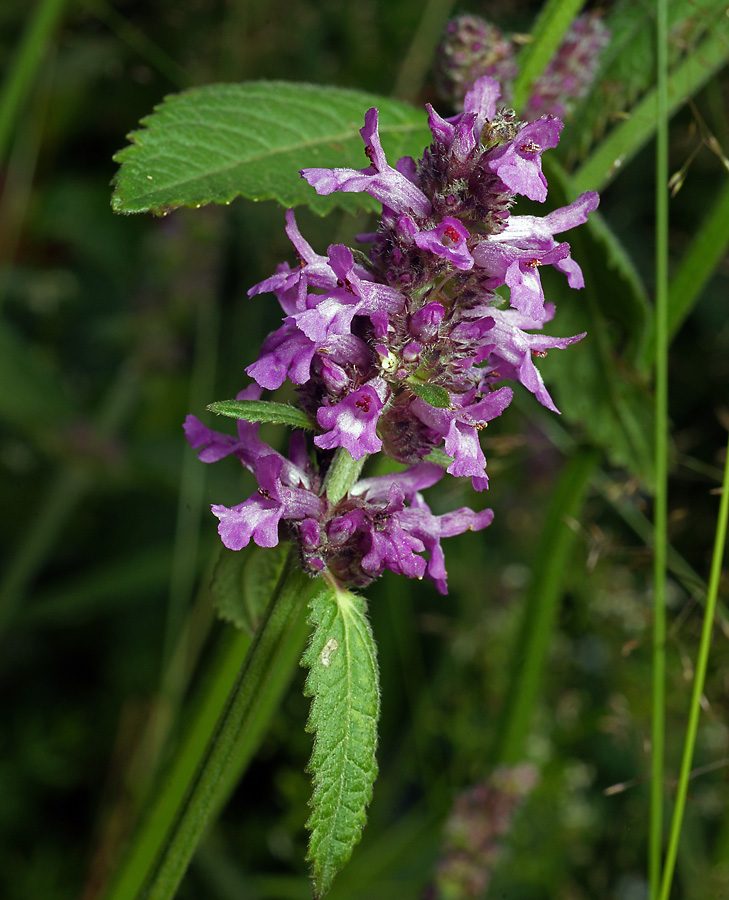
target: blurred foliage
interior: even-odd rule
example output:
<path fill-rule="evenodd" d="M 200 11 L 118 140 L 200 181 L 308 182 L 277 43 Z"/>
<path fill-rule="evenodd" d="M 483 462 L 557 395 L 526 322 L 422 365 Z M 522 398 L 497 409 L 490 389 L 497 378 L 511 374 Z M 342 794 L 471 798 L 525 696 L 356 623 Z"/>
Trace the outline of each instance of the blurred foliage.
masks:
<path fill-rule="evenodd" d="M 224 627 L 209 617 L 209 566 L 218 543 L 207 503 L 237 503 L 253 486 L 230 465 L 205 468 L 183 446 L 182 420 L 243 387 L 243 371 L 278 315 L 266 297 L 249 301 L 244 292 L 291 255 L 279 207 L 251 203 L 175 213 L 164 219 L 115 217 L 109 208 L 112 156 L 162 96 L 186 86 L 253 78 L 304 80 L 390 94 L 395 83 L 418 104 L 433 98 L 429 80 L 419 83 L 411 39 L 431 48 L 453 7 L 444 0 L 428 6 L 429 30 L 420 31 L 423 3 L 273 1 L 267 4 L 164 0 L 154 3 L 91 1 L 67 6 L 39 61 L 0 170 L 0 502 L 3 508 L 0 661 L 6 723 L 0 733 L 0 895 L 7 900 L 100 898 L 146 796 L 179 735 L 184 712 Z M 567 454 L 586 437 L 574 415 L 568 425 L 524 397 L 484 435 L 496 521 L 487 531 L 448 542 L 450 596 L 387 574 L 368 594 L 382 670 L 380 774 L 364 839 L 330 894 L 335 898 L 421 897 L 430 879 L 444 821 L 457 792 L 488 777 L 494 763 L 495 728 L 512 667 L 521 613 L 545 510 Z M 492 895 L 518 900 L 635 900 L 645 890 L 652 554 L 634 525 L 650 509 L 645 487 L 624 469 L 606 463 L 593 479 L 563 576 L 557 626 L 525 758 L 539 767 L 542 779 L 517 815 L 492 881 Z M 676 772 L 717 503 L 714 497 L 728 417 L 729 327 L 726 311 L 729 269 L 724 258 L 674 343 L 671 390 L 674 460 L 670 488 L 672 543 L 684 565 L 670 574 L 668 773 Z M 303 731 L 308 709 L 300 671 L 247 775 L 201 849 L 180 893 L 181 898 L 308 897 L 304 843 L 311 737 Z M 712 900 L 729 889 L 729 825 L 725 819 L 729 749 L 729 632 L 723 627 L 714 641 L 676 896 Z M 653 160 L 644 150 L 603 193 L 601 211 L 649 288 L 652 280 Z M 678 259 L 700 225 L 725 171 L 705 146 L 694 157 L 672 206 L 672 250 Z M 680 169 L 700 143 L 698 114 L 727 154 L 727 77 L 724 71 L 672 123 L 672 171 Z M 28 4 L 7 0 L 0 11 L 0 59 L 7 74 L 29 20 Z M 324 221 L 302 211 L 300 228 L 317 250 L 368 227 L 336 213 Z M 501 0 L 469 11 L 487 15 L 508 31 L 527 31 L 540 4 Z M 641 339 L 607 323 L 599 348 L 620 372 L 623 350 Z M 431 499 L 437 511 L 486 502 L 452 479 Z M 596 284 L 590 300 L 608 321 L 627 301 Z M 584 300 L 557 282 L 551 295 L 568 319 Z M 555 402 L 566 409 L 571 398 L 556 386 Z M 284 440 L 284 428 L 268 426 L 267 438 Z M 572 348 L 559 359 L 569 379 Z M 569 146 L 590 146 L 585 133 Z"/>

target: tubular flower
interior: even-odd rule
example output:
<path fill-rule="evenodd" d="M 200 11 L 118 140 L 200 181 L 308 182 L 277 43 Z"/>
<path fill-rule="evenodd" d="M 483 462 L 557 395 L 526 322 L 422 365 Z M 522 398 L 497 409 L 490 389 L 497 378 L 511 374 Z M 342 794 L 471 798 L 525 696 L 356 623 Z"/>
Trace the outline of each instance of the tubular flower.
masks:
<path fill-rule="evenodd" d="M 283 324 L 265 340 L 258 359 L 245 370 L 257 384 L 240 395 L 247 400 L 279 387 L 287 378 L 298 387 L 300 404 L 317 430 L 313 439 L 316 464 L 306 455 L 302 433 L 296 436 L 288 459 L 261 442 L 255 425 L 240 422 L 238 439 L 214 433 L 192 416 L 185 425 L 188 439 L 206 463 L 234 454 L 259 482 L 258 492 L 236 507 L 213 506 L 223 543 L 235 550 L 247 545 L 274 546 L 283 530 L 298 542 L 303 565 L 313 574 L 326 568 L 347 585 L 363 586 L 387 568 L 410 577 L 428 577 L 445 593 L 446 577 L 440 538 L 489 525 L 494 514 L 463 509 L 443 516 L 433 516 L 419 492 L 439 479 L 443 470 L 424 459 L 434 450 L 446 450 L 448 473 L 469 478 L 477 491 L 487 488 L 486 463 L 478 434 L 509 405 L 514 392 L 503 380 L 519 381 L 549 409 L 557 410 L 532 359 L 551 349 L 562 349 L 583 337 L 551 338 L 541 332 L 555 312 L 541 290 L 540 268 L 550 264 L 566 275 L 569 287 L 581 288 L 585 280 L 567 245 L 554 237 L 584 222 L 598 204 L 597 193 L 587 192 L 570 205 L 541 217 L 511 214 L 517 194 L 543 203 L 548 193 L 540 155 L 557 144 L 563 123 L 552 115 L 524 124 L 511 110 L 497 109 L 500 88 L 492 78 L 482 76 L 464 98 L 464 112 L 446 120 L 428 106 L 432 142 L 418 162 L 406 157 L 391 166 L 379 141 L 377 109 L 368 110 L 361 132 L 369 165 L 362 169 L 306 169 L 301 174 L 318 193 L 366 192 L 384 204 L 377 232 L 363 237 L 373 244 L 368 256 L 339 244 L 330 246 L 325 256 L 317 254 L 300 234 L 293 212 L 288 211 L 286 230 L 300 261 L 297 267 L 282 266 L 248 294 L 274 293 L 283 311 Z M 335 451 L 342 449 L 356 460 L 380 451 L 409 468 L 395 475 L 357 482 L 336 504 L 327 499 L 326 475 Z"/>

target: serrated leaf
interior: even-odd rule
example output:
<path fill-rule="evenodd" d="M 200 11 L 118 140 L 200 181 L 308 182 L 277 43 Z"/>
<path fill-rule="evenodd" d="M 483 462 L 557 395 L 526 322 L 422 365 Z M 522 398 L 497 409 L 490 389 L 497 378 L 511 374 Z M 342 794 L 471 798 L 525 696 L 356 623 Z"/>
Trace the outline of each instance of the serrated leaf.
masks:
<path fill-rule="evenodd" d="M 365 194 L 336 194 L 322 198 L 298 175 L 301 168 L 349 166 L 362 168 L 368 165 L 360 132 L 366 110 L 376 105 L 380 111 L 380 135 L 393 163 L 402 155 L 419 155 L 430 139 L 425 112 L 391 99 L 336 87 L 261 81 L 238 84 L 219 84 L 199 87 L 168 97 L 141 123 L 145 128 L 129 135 L 130 144 L 113 158 L 122 166 L 114 181 L 113 209 L 119 213 L 151 212 L 164 214 L 179 206 L 196 207 L 212 202 L 228 204 L 239 195 L 252 200 L 274 199 L 286 207 L 305 203 L 321 215 L 338 205 L 351 211 L 363 207 L 374 209 L 378 205 Z"/>
<path fill-rule="evenodd" d="M 316 733 L 309 769 L 313 776 L 312 812 L 306 827 L 311 831 L 308 858 L 312 865 L 312 885 L 315 898 L 321 897 L 328 891 L 337 872 L 345 865 L 361 835 L 377 771 L 376 757 L 377 729 L 380 707 L 378 669 L 375 644 L 366 615 L 366 603 L 362 597 L 337 587 L 325 590 L 312 600 L 310 620 L 316 627 L 311 642 L 302 659 L 302 664 L 310 668 L 304 689 L 305 695 L 313 698 L 306 730 Z"/>
<path fill-rule="evenodd" d="M 276 424 L 284 424 L 297 428 L 308 430 L 316 429 L 317 425 L 311 417 L 302 410 L 288 405 L 269 401 L 237 400 L 214 401 L 206 408 L 213 413 L 247 421 Z"/>
<path fill-rule="evenodd" d="M 451 404 L 449 395 L 447 390 L 442 386 L 425 382 L 409 382 L 410 389 L 419 397 L 431 406 L 439 408 L 450 408 Z"/>
<path fill-rule="evenodd" d="M 282 572 L 289 546 L 282 543 L 274 548 L 261 548 L 252 546 L 240 551 L 233 551 L 221 546 L 211 582 L 211 592 L 214 606 L 220 618 L 253 636 Z"/>

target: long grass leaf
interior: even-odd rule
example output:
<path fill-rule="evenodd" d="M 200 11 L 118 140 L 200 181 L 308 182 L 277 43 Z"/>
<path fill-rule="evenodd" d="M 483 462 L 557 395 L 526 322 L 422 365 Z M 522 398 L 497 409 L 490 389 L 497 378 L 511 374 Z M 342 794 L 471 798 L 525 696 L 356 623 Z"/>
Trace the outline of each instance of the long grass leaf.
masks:
<path fill-rule="evenodd" d="M 567 563 L 574 539 L 574 532 L 565 521 L 577 517 L 586 491 L 599 457 L 595 451 L 579 451 L 565 468 L 553 496 L 542 528 L 540 542 L 537 549 L 521 628 L 511 657 L 515 662 L 515 669 L 509 681 L 509 688 L 498 725 L 494 763 L 514 763 L 522 759 L 554 631 Z"/>
<path fill-rule="evenodd" d="M 573 176 L 573 182 L 578 192 L 590 189 L 600 190 L 612 180 L 618 172 L 649 140 L 655 131 L 657 123 L 657 90 L 652 90 L 630 112 L 627 118 L 611 131 Z M 726 64 L 729 51 L 729 36 L 725 27 L 712 32 L 696 49 L 693 53 L 672 72 L 668 86 L 667 110 L 669 115 L 675 111 L 722 67 Z"/>
<path fill-rule="evenodd" d="M 688 724 L 665 862 L 662 876 L 659 900 L 668 900 L 676 859 L 688 787 L 701 707 L 701 702 L 705 680 L 722 568 L 723 553 L 726 545 L 727 523 L 729 516 L 729 446 L 727 451 L 720 507 L 716 530 L 709 586 L 691 699 Z"/>
<path fill-rule="evenodd" d="M 518 110 L 524 106 L 528 97 L 533 83 L 542 73 L 558 48 L 563 37 L 584 4 L 584 0 L 547 0 L 532 30 L 530 43 L 525 46 L 519 56 L 519 72 L 513 88 L 513 106 Z"/>
<path fill-rule="evenodd" d="M 667 323 L 668 285 L 668 74 L 667 47 L 668 27 L 667 0 L 657 0 L 657 134 L 655 199 L 656 221 L 656 292 L 655 421 L 654 584 L 654 606 L 652 666 L 653 671 L 652 696 L 650 823 L 649 828 L 649 878 L 651 899 L 657 899 L 660 875 L 663 823 L 663 786 L 665 730 L 666 598 L 668 415 L 668 346 Z"/>

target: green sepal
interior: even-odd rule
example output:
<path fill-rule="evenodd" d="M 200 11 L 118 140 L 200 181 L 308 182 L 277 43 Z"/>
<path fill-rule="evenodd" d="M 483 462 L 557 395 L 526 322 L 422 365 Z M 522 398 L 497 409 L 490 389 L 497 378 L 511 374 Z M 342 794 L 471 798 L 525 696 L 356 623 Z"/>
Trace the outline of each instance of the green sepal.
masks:
<path fill-rule="evenodd" d="M 310 668 L 303 693 L 313 698 L 307 728 L 315 737 L 309 769 L 313 777 L 312 811 L 307 826 L 311 833 L 307 859 L 312 863 L 312 889 L 317 900 L 328 891 L 337 872 L 345 865 L 361 836 L 376 774 L 377 724 L 380 710 L 379 675 L 375 644 L 367 617 L 365 599 L 336 585 L 321 592 L 310 603 L 310 622 L 316 626 L 309 646 L 302 659 L 302 664 Z"/>
<path fill-rule="evenodd" d="M 435 448 L 429 452 L 425 458 L 425 461 L 433 463 L 445 468 L 449 466 L 454 462 L 454 458 L 450 456 L 443 450 L 439 448 Z"/>
<path fill-rule="evenodd" d="M 447 390 L 443 386 L 425 382 L 409 381 L 408 383 L 411 390 L 419 397 L 432 406 L 438 408 L 451 408 L 450 396 Z"/>
<path fill-rule="evenodd" d="M 206 408 L 213 413 L 247 421 L 288 425 L 299 429 L 312 430 L 318 427 L 312 418 L 302 410 L 288 405 L 269 401 L 251 400 L 225 400 L 213 402 Z"/>

